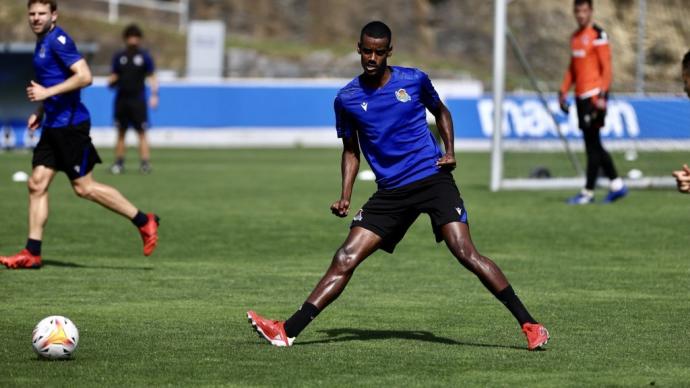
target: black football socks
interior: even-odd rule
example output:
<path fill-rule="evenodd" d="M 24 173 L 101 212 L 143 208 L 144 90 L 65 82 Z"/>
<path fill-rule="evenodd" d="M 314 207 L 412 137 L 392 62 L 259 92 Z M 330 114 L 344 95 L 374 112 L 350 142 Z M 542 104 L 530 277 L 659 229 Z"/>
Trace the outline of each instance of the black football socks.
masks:
<path fill-rule="evenodd" d="M 36 256 L 40 256 L 41 254 L 41 240 L 28 239 L 26 244 L 26 248 L 32 255 Z"/>
<path fill-rule="evenodd" d="M 509 286 L 494 295 L 494 296 L 504 304 L 517 320 L 521 326 L 525 323 L 537 323 L 527 310 L 513 290 L 512 286 Z"/>
<path fill-rule="evenodd" d="M 288 337 L 293 338 L 300 334 L 306 327 L 320 312 L 318 308 L 311 303 L 305 302 L 289 319 L 285 321 L 284 328 Z"/>
<path fill-rule="evenodd" d="M 148 218 L 145 214 L 140 211 L 139 210 L 133 219 L 132 217 L 132 223 L 139 228 L 143 226 L 148 222 Z"/>

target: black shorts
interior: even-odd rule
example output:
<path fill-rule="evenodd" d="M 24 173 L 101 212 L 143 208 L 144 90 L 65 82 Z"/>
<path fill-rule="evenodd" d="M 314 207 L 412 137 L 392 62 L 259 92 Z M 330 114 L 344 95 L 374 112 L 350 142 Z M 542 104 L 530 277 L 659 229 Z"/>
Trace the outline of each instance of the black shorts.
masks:
<path fill-rule="evenodd" d="M 579 128 L 583 130 L 595 129 L 599 129 L 603 127 L 605 123 L 606 111 L 598 109 L 593 102 L 592 98 L 581 99 L 577 98 L 576 101 L 576 105 L 578 117 Z"/>
<path fill-rule="evenodd" d="M 387 190 L 379 189 L 357 213 L 354 218 L 351 227 L 362 227 L 375 233 L 382 238 L 381 250 L 392 253 L 407 231 L 421 213 L 427 213 L 430 217 L 437 243 L 443 240 L 440 229 L 443 225 L 453 222 L 468 223 L 468 218 L 461 195 L 450 172 L 440 172 L 431 176 L 398 188 Z"/>
<path fill-rule="evenodd" d="M 148 128 L 148 109 L 145 99 L 139 98 L 117 98 L 115 102 L 115 117 L 116 126 L 120 129 L 125 130 L 130 127 L 133 127 L 136 131 L 141 132 Z"/>
<path fill-rule="evenodd" d="M 93 170 L 94 165 L 102 162 L 89 136 L 90 128 L 90 120 L 78 124 L 65 127 L 51 128 L 43 128 L 40 140 L 34 150 L 32 163 L 33 167 L 42 166 L 65 172 L 71 181 L 84 176 Z"/>

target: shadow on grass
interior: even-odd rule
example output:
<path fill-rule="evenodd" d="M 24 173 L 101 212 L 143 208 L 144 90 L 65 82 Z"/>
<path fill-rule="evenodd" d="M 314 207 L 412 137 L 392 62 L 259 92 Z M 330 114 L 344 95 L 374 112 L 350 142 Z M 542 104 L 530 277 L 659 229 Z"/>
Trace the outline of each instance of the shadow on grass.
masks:
<path fill-rule="evenodd" d="M 457 341 L 449 338 L 439 337 L 428 331 L 412 331 L 390 330 L 369 330 L 346 328 L 335 328 L 337 329 L 319 330 L 320 333 L 324 333 L 330 338 L 323 340 L 298 342 L 298 345 L 305 345 L 337 342 L 352 341 L 364 341 L 377 340 L 400 339 L 436 343 L 448 345 L 455 345 L 479 347 L 525 350 L 525 347 L 491 344 L 486 344 L 463 341 Z"/>
<path fill-rule="evenodd" d="M 38 356 L 34 356 L 29 359 L 36 362 L 58 362 L 60 363 L 65 362 L 69 362 L 75 360 L 71 357 L 63 358 L 50 358 Z"/>
<path fill-rule="evenodd" d="M 150 271 L 154 267 L 135 267 L 115 266 L 93 265 L 85 265 L 76 263 L 59 261 L 55 260 L 43 260 L 43 265 L 46 266 L 62 267 L 67 268 L 86 268 L 95 269 L 118 270 Z"/>

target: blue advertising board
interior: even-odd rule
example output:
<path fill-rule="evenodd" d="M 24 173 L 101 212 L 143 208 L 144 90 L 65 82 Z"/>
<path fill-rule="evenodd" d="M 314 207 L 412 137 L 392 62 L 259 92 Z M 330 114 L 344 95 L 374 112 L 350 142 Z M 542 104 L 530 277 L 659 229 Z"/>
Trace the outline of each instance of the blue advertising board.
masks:
<path fill-rule="evenodd" d="M 326 82 L 304 80 L 294 83 L 273 81 L 251 82 L 220 82 L 216 84 L 195 84 L 184 82 L 162 83 L 160 90 L 161 104 L 150 116 L 152 144 L 157 145 L 180 146 L 250 146 L 303 144 L 300 139 L 321 139 L 315 145 L 340 145 L 335 135 L 332 103 L 337 91 L 346 82 L 341 80 Z M 606 125 L 601 132 L 605 139 L 636 140 L 690 140 L 690 100 L 679 96 L 656 96 L 646 97 L 618 96 L 609 101 Z M 504 103 L 505 118 L 502 132 L 507 140 L 555 140 L 558 136 L 556 127 L 548 112 L 535 96 L 508 94 Z M 489 141 L 492 133 L 493 102 L 490 96 L 460 97 L 447 87 L 438 90 L 452 113 L 457 140 Z M 91 112 L 94 141 L 99 145 L 112 145 L 114 133 L 112 126 L 113 92 L 102 83 L 83 90 L 83 100 Z M 0 136 L 0 146 L 26 146 L 35 141 L 26 134 L 24 118 L 2 123 L 4 136 Z M 560 131 L 570 138 L 580 137 L 574 103 L 568 115 L 560 113 L 557 100 L 548 101 L 549 109 L 554 112 Z"/>
<path fill-rule="evenodd" d="M 605 127 L 602 130 L 602 137 L 612 139 L 690 139 L 690 102 L 687 98 L 662 96 L 658 97 L 629 97 L 623 96 L 609 100 Z M 537 98 L 513 95 L 508 95 L 503 105 L 504 109 L 503 136 L 507 139 L 534 140 L 556 139 L 558 134 L 556 126 L 549 113 Z M 446 102 L 456 124 L 456 136 L 460 138 L 479 139 L 489 139 L 493 131 L 493 100 L 489 97 L 478 98 L 448 99 Z M 571 104 L 569 114 L 563 114 L 556 99 L 548 101 L 549 110 L 555 114 L 555 118 L 562 133 L 571 138 L 580 137 L 575 106 Z"/>

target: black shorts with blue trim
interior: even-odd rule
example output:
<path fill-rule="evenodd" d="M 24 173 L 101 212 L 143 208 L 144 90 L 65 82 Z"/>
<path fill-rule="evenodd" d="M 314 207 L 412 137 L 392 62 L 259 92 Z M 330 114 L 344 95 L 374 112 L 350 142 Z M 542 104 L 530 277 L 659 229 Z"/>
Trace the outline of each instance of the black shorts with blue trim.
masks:
<path fill-rule="evenodd" d="M 402 239 L 410 227 L 421 213 L 425 213 L 429 215 L 437 243 L 442 241 L 441 227 L 452 222 L 460 222 L 468 224 L 468 216 L 458 189 L 451 173 L 443 171 L 401 187 L 392 189 L 379 189 L 355 215 L 351 227 L 362 227 L 375 233 L 382 238 L 381 249 L 392 254 L 396 246 Z"/>
<path fill-rule="evenodd" d="M 34 150 L 32 164 L 34 168 L 40 165 L 56 170 L 65 172 L 71 181 L 84 176 L 91 172 L 95 165 L 102 162 L 90 138 L 90 121 L 83 122 L 65 127 L 49 128 L 43 128 L 40 140 Z"/>

